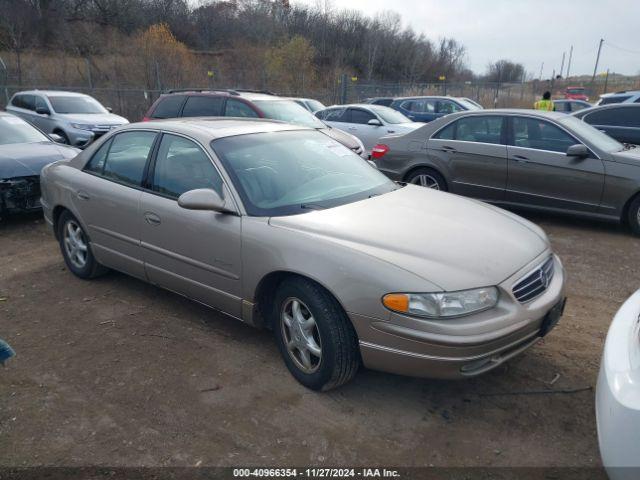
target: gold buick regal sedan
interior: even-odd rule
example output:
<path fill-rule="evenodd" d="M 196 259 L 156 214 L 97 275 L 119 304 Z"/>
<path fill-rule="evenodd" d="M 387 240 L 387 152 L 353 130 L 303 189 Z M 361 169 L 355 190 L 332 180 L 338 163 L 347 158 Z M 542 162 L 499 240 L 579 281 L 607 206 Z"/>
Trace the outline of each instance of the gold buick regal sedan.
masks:
<path fill-rule="evenodd" d="M 541 228 L 511 213 L 477 201 L 413 185 L 397 185 L 352 151 L 317 130 L 272 121 L 194 118 L 127 125 L 109 133 L 72 160 L 49 164 L 42 172 L 42 201 L 46 220 L 53 228 L 69 271 L 86 280 L 113 268 L 195 300 L 251 325 L 272 329 L 287 367 L 299 382 L 314 390 L 332 389 L 354 378 L 360 365 L 383 371 L 423 377 L 464 378 L 487 372 L 536 343 L 556 325 L 564 306 L 564 271 Z"/>

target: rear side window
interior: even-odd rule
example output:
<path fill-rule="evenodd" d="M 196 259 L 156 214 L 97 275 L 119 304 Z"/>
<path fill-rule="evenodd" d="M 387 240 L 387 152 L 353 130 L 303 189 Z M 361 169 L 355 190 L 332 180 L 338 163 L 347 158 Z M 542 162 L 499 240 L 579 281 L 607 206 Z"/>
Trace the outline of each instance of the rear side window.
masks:
<path fill-rule="evenodd" d="M 34 95 L 20 94 L 22 95 L 16 95 L 13 100 L 12 105 L 16 107 L 31 110 L 35 110 L 35 99 Z"/>
<path fill-rule="evenodd" d="M 110 139 L 103 144 L 94 154 L 90 161 L 87 164 L 84 169 L 85 171 L 89 171 L 97 174 L 102 175 L 106 158 L 111 145 L 112 139 Z"/>
<path fill-rule="evenodd" d="M 170 96 L 167 96 L 161 99 L 151 115 L 151 118 L 160 119 L 171 118 L 175 118 L 179 116 L 180 109 L 185 97 L 182 95 L 174 95 Z"/>
<path fill-rule="evenodd" d="M 156 136 L 155 132 L 126 132 L 116 135 L 113 139 L 104 163 L 103 172 L 104 177 L 127 185 L 136 186 L 141 186 L 145 166 Z"/>
<path fill-rule="evenodd" d="M 456 123 L 455 140 L 481 143 L 496 144 L 502 144 L 502 136 L 503 118 L 498 116 L 471 116 L 458 120 Z"/>
<path fill-rule="evenodd" d="M 629 108 L 621 106 L 591 113 L 585 116 L 584 120 L 588 123 L 594 125 L 607 125 L 633 127 L 640 127 L 640 108 Z"/>
<path fill-rule="evenodd" d="M 514 145 L 519 147 L 565 153 L 569 147 L 580 142 L 576 140 L 562 129 L 546 121 L 532 118 L 514 117 L 513 122 Z"/>
<path fill-rule="evenodd" d="M 159 193 L 176 199 L 182 194 L 190 190 L 206 188 L 215 190 L 218 194 L 222 195 L 222 179 L 206 154 L 198 145 L 187 139 L 173 135 L 165 134 L 162 139 L 159 147 L 154 169 L 153 182 L 153 190 Z"/>
<path fill-rule="evenodd" d="M 225 116 L 238 117 L 242 117 L 257 118 L 258 114 L 250 107 L 244 102 L 229 98 L 227 101 L 226 108 Z"/>
<path fill-rule="evenodd" d="M 408 100 L 402 103 L 401 107 L 411 112 L 420 113 L 435 113 L 436 109 L 436 103 L 434 100 L 422 99 L 417 99 L 415 100 Z"/>
<path fill-rule="evenodd" d="M 371 113 L 364 110 L 358 109 L 351 109 L 351 123 L 360 124 L 367 124 L 369 120 L 375 119 L 375 116 Z"/>
<path fill-rule="evenodd" d="M 454 113 L 459 111 L 463 111 L 463 108 L 456 103 L 451 101 L 446 100 L 444 101 L 439 101 L 437 105 L 437 113 L 449 114 Z"/>
<path fill-rule="evenodd" d="M 334 109 L 326 110 L 323 114 L 323 119 L 327 121 L 336 122 L 348 122 L 348 110 L 344 108 L 338 108 Z"/>
<path fill-rule="evenodd" d="M 600 105 L 612 104 L 617 103 L 621 103 L 631 98 L 631 96 L 614 96 L 612 97 L 606 97 L 601 100 Z"/>
<path fill-rule="evenodd" d="M 224 97 L 198 96 L 192 96 L 187 98 L 182 114 L 183 117 L 215 116 L 222 116 L 222 109 L 224 101 Z"/>

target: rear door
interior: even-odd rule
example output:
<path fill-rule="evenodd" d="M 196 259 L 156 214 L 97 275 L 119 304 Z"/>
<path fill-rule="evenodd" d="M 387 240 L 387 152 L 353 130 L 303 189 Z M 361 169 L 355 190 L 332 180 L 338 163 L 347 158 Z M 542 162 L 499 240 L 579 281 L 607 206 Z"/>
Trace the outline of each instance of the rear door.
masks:
<path fill-rule="evenodd" d="M 428 149 L 431 155 L 444 164 L 448 172 L 449 190 L 454 193 L 490 201 L 500 201 L 504 199 L 507 177 L 506 117 L 500 115 L 472 115 L 459 119 L 437 132 L 428 142 Z"/>
<path fill-rule="evenodd" d="M 241 318 L 240 278 L 241 266 L 241 217 L 209 211 L 185 210 L 178 205 L 178 197 L 183 193 L 194 189 L 209 188 L 224 196 L 222 178 L 204 148 L 190 138 L 165 133 L 162 137 L 149 173 L 145 190 L 141 195 L 139 217 L 143 255 L 148 279 L 152 282 Z"/>
<path fill-rule="evenodd" d="M 139 278 L 145 278 L 140 241 L 140 216 L 139 212 L 142 183 L 157 133 L 152 131 L 126 131 L 112 137 L 97 150 L 84 169 L 84 173 L 76 185 L 73 201 L 88 232 L 97 260 L 101 263 Z"/>
<path fill-rule="evenodd" d="M 594 154 L 582 159 L 567 156 L 566 152 L 569 146 L 582 143 L 564 129 L 549 121 L 535 117 L 515 116 L 510 118 L 510 133 L 508 150 L 508 176 L 506 200 L 513 203 L 586 212 L 593 212 L 597 210 L 601 201 L 604 182 L 604 166 L 602 161 Z"/>

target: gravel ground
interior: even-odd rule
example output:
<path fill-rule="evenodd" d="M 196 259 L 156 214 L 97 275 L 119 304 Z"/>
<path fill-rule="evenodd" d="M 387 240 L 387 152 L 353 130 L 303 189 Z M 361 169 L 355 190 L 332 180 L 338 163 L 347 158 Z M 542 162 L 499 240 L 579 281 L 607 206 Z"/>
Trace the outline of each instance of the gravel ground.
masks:
<path fill-rule="evenodd" d="M 480 378 L 462 381 L 438 381 L 410 378 L 363 370 L 350 385 L 322 395 L 304 389 L 288 374 L 269 332 L 257 331 L 178 296 L 115 272 L 90 282 L 77 279 L 66 270 L 54 239 L 39 216 L 15 218 L 0 224 L 0 334 L 18 353 L 0 372 L 0 466 L 222 466 L 343 465 L 527 467 L 590 467 L 588 478 L 602 478 L 596 435 L 593 391 L 550 395 L 515 394 L 533 390 L 595 387 L 602 346 L 610 320 L 619 306 L 640 285 L 640 241 L 616 225 L 559 217 L 524 214 L 546 230 L 568 273 L 568 305 L 559 325 L 544 341 L 508 364 Z"/>

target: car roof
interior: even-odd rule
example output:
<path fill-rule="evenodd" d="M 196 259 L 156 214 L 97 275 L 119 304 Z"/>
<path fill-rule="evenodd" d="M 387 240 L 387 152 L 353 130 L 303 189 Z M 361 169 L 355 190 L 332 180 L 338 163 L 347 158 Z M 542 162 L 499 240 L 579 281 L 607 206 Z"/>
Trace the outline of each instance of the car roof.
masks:
<path fill-rule="evenodd" d="M 619 96 L 629 96 L 636 95 L 640 94 L 640 90 L 631 90 L 627 91 L 622 91 L 610 93 L 606 93 L 599 96 L 602 98 L 609 98 Z"/>
<path fill-rule="evenodd" d="M 574 115 L 578 113 L 582 116 L 592 112 L 617 108 L 627 108 L 625 109 L 633 108 L 640 109 L 640 103 L 610 103 L 612 104 L 601 105 L 597 105 L 574 112 Z"/>
<path fill-rule="evenodd" d="M 496 114 L 519 115 L 535 116 L 547 118 L 553 120 L 559 120 L 567 117 L 566 113 L 550 111 L 528 109 L 506 108 L 502 109 L 489 109 L 465 111 L 458 112 L 447 115 L 443 118 L 451 119 L 463 116 L 478 115 Z"/>
<path fill-rule="evenodd" d="M 199 137 L 205 141 L 219 138 L 254 133 L 261 133 L 298 130 L 314 130 L 311 128 L 269 119 L 221 117 L 183 117 L 179 118 L 134 123 L 121 127 L 118 131 L 133 129 L 150 129 L 168 131 Z"/>
<path fill-rule="evenodd" d="M 419 96 L 398 97 L 394 99 L 397 100 L 403 100 L 426 99 L 446 99 L 451 100 L 462 99 L 466 97 L 458 97 L 443 95 L 426 95 L 428 96 L 421 95 L 417 95 Z"/>
<path fill-rule="evenodd" d="M 78 97 L 89 96 L 86 94 L 77 92 L 73 92 L 56 90 L 40 90 L 36 89 L 34 90 L 29 90 L 17 92 L 16 95 L 21 94 L 39 94 L 48 96 L 50 95 L 63 96 L 74 97 Z"/>
<path fill-rule="evenodd" d="M 238 98 L 236 97 L 244 98 L 248 100 L 292 100 L 291 98 L 281 97 L 273 93 L 264 91 L 253 91 L 238 89 L 180 89 L 178 90 L 170 90 L 162 96 L 177 95 L 186 95 L 221 96 Z"/>

